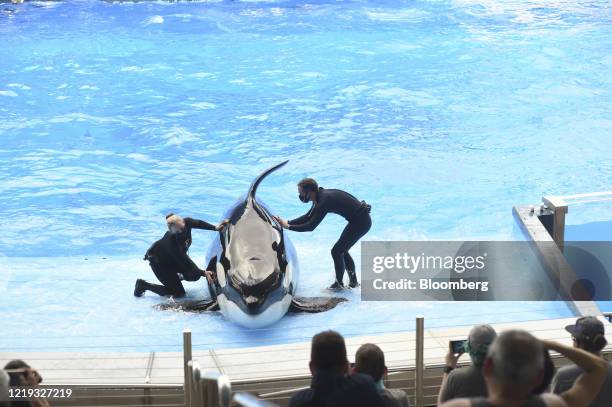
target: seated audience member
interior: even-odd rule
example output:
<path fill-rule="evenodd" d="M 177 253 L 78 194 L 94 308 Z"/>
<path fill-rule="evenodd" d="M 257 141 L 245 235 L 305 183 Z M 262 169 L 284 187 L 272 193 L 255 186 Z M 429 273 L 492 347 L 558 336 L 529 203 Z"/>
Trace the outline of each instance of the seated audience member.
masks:
<path fill-rule="evenodd" d="M 544 348 L 543 351 L 544 364 L 542 381 L 540 385 L 533 389 L 532 393 L 537 395 L 545 393 L 550 391 L 550 385 L 555 374 L 556 370 L 555 366 L 553 362 L 548 349 Z"/>
<path fill-rule="evenodd" d="M 8 386 L 9 388 L 9 379 L 8 375 L 5 371 L 0 369 L 0 407 L 8 407 L 9 393 Z"/>
<path fill-rule="evenodd" d="M 605 332 L 603 323 L 594 316 L 579 318 L 574 325 L 570 325 L 565 328 L 572 336 L 574 347 L 584 350 L 601 358 L 601 350 L 606 346 L 607 342 L 604 336 Z M 560 394 L 571 388 L 578 376 L 583 373 L 582 369 L 575 365 L 561 367 L 553 379 L 552 390 L 555 394 Z M 589 405 L 591 407 L 607 407 L 612 406 L 612 364 L 608 363 L 607 375 L 605 381 L 596 397 Z"/>
<path fill-rule="evenodd" d="M 457 362 L 461 354 L 454 354 L 451 344 L 449 342 L 449 351 L 446 356 L 446 364 L 438 397 L 438 405 L 450 399 L 465 397 L 487 397 L 487 387 L 481 369 L 490 345 L 497 336 L 495 330 L 489 325 L 478 325 L 473 327 L 469 334 L 465 351 L 469 354 L 472 364 L 461 368 L 457 368 Z"/>
<path fill-rule="evenodd" d="M 518 330 L 512 330 L 500 334 L 490 347 L 483 366 L 483 373 L 487 385 L 488 397 L 455 399 L 445 402 L 441 407 L 586 407 L 593 399 L 599 390 L 604 380 L 608 366 L 602 359 L 581 350 L 568 347 L 552 341 L 540 341 L 527 332 Z M 584 371 L 571 388 L 559 396 L 551 393 L 546 393 L 541 395 L 533 394 L 534 390 L 542 384 L 544 372 L 544 360 L 543 347 L 560 353 L 581 367 Z"/>
<path fill-rule="evenodd" d="M 42 378 L 36 370 L 31 368 L 28 364 L 21 360 L 12 360 L 3 368 L 9 374 L 9 386 L 14 387 L 34 387 L 38 385 L 42 382 Z M 9 407 L 49 407 L 50 405 L 47 399 L 33 399 L 32 401 L 22 400 L 14 400 L 10 402 Z"/>
<path fill-rule="evenodd" d="M 383 376 L 387 373 L 387 369 L 383 352 L 377 345 L 368 343 L 363 345 L 357 350 L 355 358 L 355 364 L 353 372 L 357 374 L 364 374 L 372 377 L 386 407 L 409 407 L 408 399 L 405 392 L 399 389 L 386 389 L 383 382 Z"/>
<path fill-rule="evenodd" d="M 311 347 L 311 359 L 309 365 L 312 376 L 311 387 L 294 394 L 289 403 L 289 407 L 384 407 L 384 403 L 379 395 L 372 378 L 366 375 L 357 374 L 348 376 L 349 366 L 344 339 L 341 335 L 333 331 L 325 331 L 313 336 Z"/>

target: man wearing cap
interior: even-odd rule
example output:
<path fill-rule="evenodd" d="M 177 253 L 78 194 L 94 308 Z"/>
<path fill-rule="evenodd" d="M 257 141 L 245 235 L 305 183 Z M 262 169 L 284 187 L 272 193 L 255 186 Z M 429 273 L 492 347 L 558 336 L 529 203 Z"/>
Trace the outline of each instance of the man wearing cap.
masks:
<path fill-rule="evenodd" d="M 500 334 L 490 346 L 482 367 L 483 376 L 487 385 L 488 397 L 457 398 L 443 403 L 440 407 L 585 407 L 589 405 L 600 390 L 609 366 L 603 359 L 581 349 L 569 347 L 550 340 L 539 340 L 529 333 L 521 330 L 508 330 Z M 545 350 L 558 352 L 582 368 L 584 372 L 578 377 L 572 387 L 559 395 L 548 393 L 537 394 L 536 390 L 542 385 L 545 368 Z"/>
<path fill-rule="evenodd" d="M 489 347 L 497 335 L 494 329 L 489 325 L 478 325 L 473 327 L 469 334 L 465 351 L 469 354 L 472 364 L 463 368 L 457 369 L 457 362 L 462 353 L 455 354 L 449 342 L 449 351 L 446 356 L 446 364 L 438 397 L 438 405 L 453 398 L 466 397 L 487 397 L 487 387 L 481 369 Z"/>
<path fill-rule="evenodd" d="M 577 319 L 576 323 L 565 327 L 565 328 L 572 336 L 574 347 L 584 350 L 590 353 L 601 357 L 601 350 L 606 346 L 605 331 L 602 321 L 593 316 L 588 316 Z M 575 365 L 571 365 L 560 368 L 554 377 L 551 388 L 553 393 L 561 394 L 572 386 L 578 376 L 583 373 L 582 369 Z M 591 407 L 608 407 L 612 405 L 612 364 L 609 363 L 607 375 L 606 379 L 595 399 L 588 405 Z"/>

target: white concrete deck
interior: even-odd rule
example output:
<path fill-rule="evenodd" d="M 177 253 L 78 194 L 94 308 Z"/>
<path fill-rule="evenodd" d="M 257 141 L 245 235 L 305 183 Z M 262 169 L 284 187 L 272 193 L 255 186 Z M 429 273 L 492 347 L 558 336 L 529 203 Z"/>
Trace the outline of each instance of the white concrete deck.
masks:
<path fill-rule="evenodd" d="M 45 384 L 124 385 L 141 385 L 146 383 L 164 385 L 183 385 L 183 353 L 84 353 L 0 352 L 0 362 L 3 366 L 9 359 L 22 358 L 42 374 Z M 293 344 L 208 351 L 193 351 L 193 359 L 198 361 L 203 370 L 218 370 L 228 375 L 233 382 L 254 381 L 285 377 L 309 377 L 308 363 L 310 355 L 310 342 Z M 352 360 L 357 349 L 362 343 L 370 342 L 378 344 L 385 352 L 387 364 L 390 369 L 414 366 L 415 358 L 415 331 L 381 335 L 346 338 L 349 356 Z M 466 338 L 471 326 L 425 329 L 424 355 L 426 366 L 443 365 L 449 340 Z M 509 329 L 524 329 L 543 339 L 552 339 L 570 345 L 572 340 L 564 327 L 575 322 L 575 318 L 497 324 L 492 324 L 498 332 Z M 607 338 L 612 338 L 612 326 L 605 318 L 601 317 L 606 327 Z M 612 349 L 612 344 L 607 348 Z"/>

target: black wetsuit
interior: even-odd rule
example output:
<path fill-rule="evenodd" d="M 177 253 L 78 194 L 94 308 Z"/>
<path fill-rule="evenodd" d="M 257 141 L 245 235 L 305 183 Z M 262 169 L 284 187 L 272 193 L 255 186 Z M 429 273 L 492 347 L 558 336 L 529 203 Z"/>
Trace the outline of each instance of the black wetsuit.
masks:
<path fill-rule="evenodd" d="M 360 374 L 349 375 L 351 376 L 338 375 L 327 372 L 317 372 L 312 379 L 310 388 L 299 391 L 292 396 L 289 402 L 289 407 L 384 407 L 385 405 L 375 386 L 371 376 Z"/>
<path fill-rule="evenodd" d="M 167 295 L 173 295 L 179 297 L 185 295 L 185 291 L 178 274 L 182 274 L 187 281 L 196 281 L 203 276 L 203 272 L 189 257 L 187 252 L 192 242 L 191 229 L 215 230 L 215 226 L 204 221 L 190 218 L 184 218 L 185 228 L 181 233 L 174 234 L 168 232 L 159 240 L 152 244 L 145 254 L 145 260 L 149 260 L 152 269 L 157 278 L 164 286 L 147 283 L 145 287 L 149 290 L 154 292 L 162 296 Z"/>
<path fill-rule="evenodd" d="M 371 226 L 370 207 L 365 201 L 360 201 L 349 193 L 340 190 L 319 188 L 317 192 L 317 200 L 308 213 L 295 219 L 289 221 L 289 230 L 301 232 L 314 230 L 328 213 L 335 213 L 345 218 L 348 222 L 339 239 L 332 248 L 331 252 L 334 263 L 336 278 L 337 282 L 342 283 L 345 268 L 349 273 L 351 279 L 355 278 L 355 264 L 349 253 L 349 249 L 362 237 L 368 232 Z"/>

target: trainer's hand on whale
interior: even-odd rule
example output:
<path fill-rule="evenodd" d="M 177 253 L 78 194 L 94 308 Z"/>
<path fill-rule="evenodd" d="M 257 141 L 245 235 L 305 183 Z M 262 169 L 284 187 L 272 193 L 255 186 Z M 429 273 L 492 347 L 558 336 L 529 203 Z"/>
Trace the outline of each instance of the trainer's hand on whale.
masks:
<path fill-rule="evenodd" d="M 289 228 L 289 223 L 285 220 L 279 216 L 278 215 L 274 215 L 273 217 L 282 227 L 286 229 Z"/>
<path fill-rule="evenodd" d="M 214 278 L 214 276 L 212 272 L 208 270 L 207 269 L 204 273 L 205 276 L 209 284 L 213 284 Z"/>
<path fill-rule="evenodd" d="M 229 219 L 225 219 L 218 225 L 215 228 L 216 231 L 220 231 L 224 229 L 227 224 L 229 223 Z"/>

